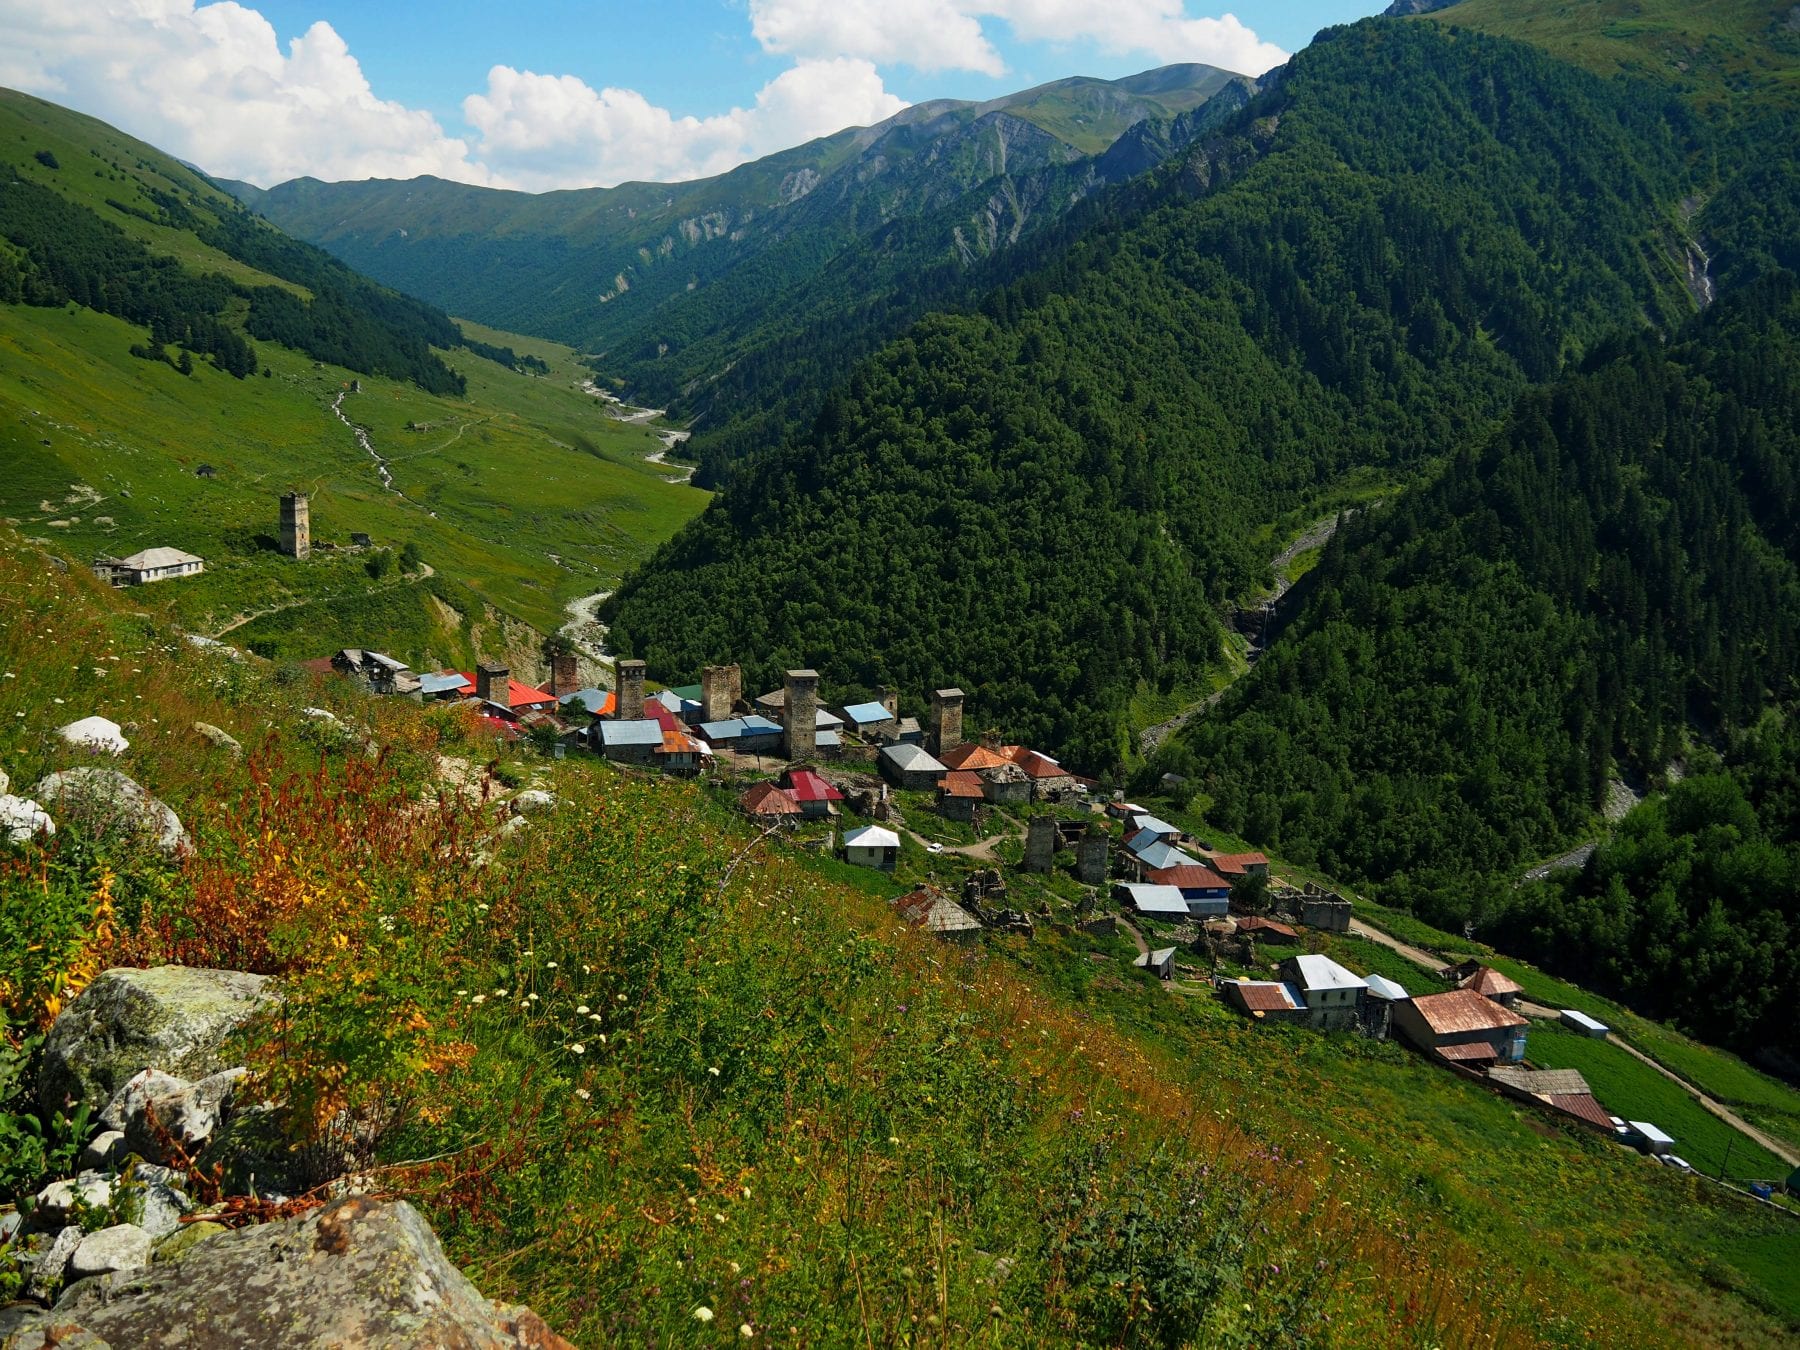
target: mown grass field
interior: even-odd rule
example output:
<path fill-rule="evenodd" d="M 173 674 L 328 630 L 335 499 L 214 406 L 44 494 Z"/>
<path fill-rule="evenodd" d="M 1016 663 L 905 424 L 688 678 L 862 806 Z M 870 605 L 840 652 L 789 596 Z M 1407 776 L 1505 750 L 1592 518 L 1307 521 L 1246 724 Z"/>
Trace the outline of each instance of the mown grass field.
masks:
<path fill-rule="evenodd" d="M 170 544 L 206 558 L 203 576 L 144 589 L 137 598 L 198 631 L 215 632 L 251 614 L 275 611 L 241 631 L 240 639 L 273 656 L 310 658 L 349 645 L 390 649 L 407 659 L 467 659 L 484 604 L 544 631 L 559 625 L 568 599 L 607 587 L 701 508 L 706 493 L 670 482 L 643 458 L 658 447 L 653 431 L 616 422 L 576 386 L 584 375 L 566 348 L 493 334 L 552 363 L 550 376 L 522 375 L 460 350 L 445 357 L 469 379 L 466 399 L 435 398 L 409 385 L 365 376 L 342 407 L 392 462 L 395 492 L 382 487 L 376 465 L 330 408 L 356 377 L 265 343 L 257 349 L 270 374 L 239 381 L 202 365 L 190 376 L 127 354 L 142 332 L 92 312 L 7 306 L 0 312 L 0 510 L 27 534 L 78 560 Z M 383 592 L 365 571 L 366 558 L 324 552 L 300 564 L 275 552 L 280 493 L 310 492 L 314 540 L 346 545 L 355 530 L 395 553 L 411 541 L 445 584 L 408 587 L 391 575 Z"/>

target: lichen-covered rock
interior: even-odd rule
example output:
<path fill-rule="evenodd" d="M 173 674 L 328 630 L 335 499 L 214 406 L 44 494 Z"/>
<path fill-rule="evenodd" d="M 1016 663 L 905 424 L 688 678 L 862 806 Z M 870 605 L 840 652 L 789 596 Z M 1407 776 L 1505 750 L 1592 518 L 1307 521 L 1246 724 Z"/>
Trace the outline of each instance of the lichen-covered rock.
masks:
<path fill-rule="evenodd" d="M 89 1234 L 83 1238 L 69 1260 L 66 1279 L 72 1281 L 118 1272 L 138 1271 L 149 1265 L 153 1244 L 152 1236 L 136 1224 L 118 1224 Z"/>
<path fill-rule="evenodd" d="M 156 1263 L 139 1272 L 104 1276 L 74 1285 L 55 1306 L 53 1321 L 60 1326 L 77 1326 L 117 1346 L 225 1350 L 264 1345 L 288 1348 L 456 1346 L 461 1350 L 573 1350 L 529 1310 L 503 1308 L 487 1300 L 448 1260 L 424 1219 L 407 1204 L 352 1197 L 326 1206 L 308 1217 L 233 1231 L 192 1247 L 180 1261 Z"/>
<path fill-rule="evenodd" d="M 79 1164 L 85 1170 L 105 1170 L 114 1168 L 126 1157 L 125 1137 L 122 1130 L 108 1129 L 103 1131 L 84 1147 Z"/>
<path fill-rule="evenodd" d="M 46 1110 L 61 1109 L 68 1100 L 82 1101 L 99 1110 L 122 1084 L 148 1066 L 195 1080 L 231 1066 L 224 1045 L 270 997 L 267 976 L 166 965 L 148 970 L 117 968 L 104 972 L 57 1018 L 46 1041 L 38 1083 L 40 1105 Z"/>
<path fill-rule="evenodd" d="M 512 799 L 511 808 L 515 816 L 537 815 L 551 811 L 557 805 L 557 799 L 552 793 L 539 789 L 528 789 L 519 793 Z"/>
<path fill-rule="evenodd" d="M 193 1206 L 189 1197 L 183 1190 L 159 1181 L 128 1189 L 124 1204 L 137 1226 L 149 1235 L 154 1243 L 176 1232 L 181 1226 L 181 1219 Z"/>
<path fill-rule="evenodd" d="M 238 1066 L 192 1082 L 149 1068 L 128 1080 L 113 1095 L 99 1117 L 104 1126 L 124 1132 L 127 1149 L 155 1162 L 168 1155 L 167 1140 L 178 1142 L 184 1152 L 191 1154 L 214 1134 L 226 1114 L 237 1085 L 247 1071 Z"/>
<path fill-rule="evenodd" d="M 127 775 L 113 769 L 77 768 L 49 774 L 33 787 L 35 797 L 58 808 L 66 821 L 75 820 L 96 834 L 123 834 L 140 836 L 165 852 L 176 852 L 188 844 L 188 834 L 175 812 Z"/>
<path fill-rule="evenodd" d="M 26 1297 L 45 1303 L 55 1297 L 62 1284 L 70 1258 L 81 1242 L 84 1232 L 78 1225 L 67 1225 L 33 1258 L 31 1271 L 25 1286 Z"/>
<path fill-rule="evenodd" d="M 215 746 L 228 752 L 235 758 L 242 758 L 242 743 L 218 726 L 202 721 L 196 721 L 193 728 L 203 738 Z"/>
<path fill-rule="evenodd" d="M 152 1263 L 172 1263 L 180 1260 L 199 1244 L 231 1231 L 223 1225 L 210 1220 L 199 1220 L 194 1222 L 179 1225 L 176 1230 L 158 1243 L 153 1252 Z"/>
<path fill-rule="evenodd" d="M 44 1230 L 54 1230 L 78 1221 L 80 1209 L 104 1210 L 111 1204 L 114 1187 L 110 1179 L 96 1172 L 87 1172 L 75 1178 L 56 1181 L 47 1185 L 36 1194 L 32 1208 L 33 1227 Z"/>
<path fill-rule="evenodd" d="M 10 844 L 22 844 L 40 836 L 47 837 L 55 833 L 55 822 L 37 801 L 9 794 L 0 794 L 0 837 Z"/>

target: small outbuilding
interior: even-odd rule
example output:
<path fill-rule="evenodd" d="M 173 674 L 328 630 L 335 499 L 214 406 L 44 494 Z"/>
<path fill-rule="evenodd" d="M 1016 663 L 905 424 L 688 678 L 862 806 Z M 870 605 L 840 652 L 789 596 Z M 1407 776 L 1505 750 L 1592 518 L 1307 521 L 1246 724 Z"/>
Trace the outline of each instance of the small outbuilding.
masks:
<path fill-rule="evenodd" d="M 663 748 L 663 729 L 659 723 L 649 718 L 629 721 L 605 720 L 595 722 L 590 730 L 590 745 L 606 758 L 615 762 L 636 765 L 647 765 L 652 763 Z"/>
<path fill-rule="evenodd" d="M 1140 883 L 1120 883 L 1114 887 L 1114 895 L 1123 903 L 1141 914 L 1174 922 L 1185 920 L 1191 916 L 1188 903 L 1179 887 Z"/>
<path fill-rule="evenodd" d="M 1134 967 L 1147 970 L 1163 980 L 1171 980 L 1173 976 L 1174 957 L 1178 948 L 1168 947 L 1139 954 L 1134 960 Z"/>
<path fill-rule="evenodd" d="M 976 809 L 984 800 L 983 784 L 978 774 L 970 771 L 953 771 L 944 775 L 938 786 L 938 812 L 947 818 L 965 822 L 973 821 Z"/>
<path fill-rule="evenodd" d="M 1227 1001 L 1254 1019 L 1292 1022 L 1304 1019 L 1306 1010 L 1297 992 L 1281 982 L 1240 980 L 1226 983 L 1223 988 Z"/>
<path fill-rule="evenodd" d="M 762 824 L 791 823 L 798 820 L 802 814 L 801 806 L 790 792 L 772 783 L 760 783 L 753 786 L 740 796 L 739 804 L 748 816 Z"/>
<path fill-rule="evenodd" d="M 1636 1145 L 1646 1153 L 1655 1156 L 1665 1155 L 1672 1152 L 1675 1140 L 1652 1123 L 1644 1121 L 1628 1121 L 1627 1141 Z"/>
<path fill-rule="evenodd" d="M 1458 984 L 1460 988 L 1476 992 L 1507 1008 L 1514 1007 L 1523 991 L 1521 986 L 1503 973 L 1485 965 L 1478 967 Z"/>
<path fill-rule="evenodd" d="M 903 921 L 914 927 L 923 928 L 941 941 L 966 944 L 976 941 L 983 928 L 981 921 L 948 895 L 934 887 L 926 886 L 892 901 L 892 906 Z"/>
<path fill-rule="evenodd" d="M 1574 1009 L 1564 1009 L 1559 1012 L 1560 1024 L 1588 1037 L 1598 1039 L 1606 1039 L 1611 1031 L 1609 1027 L 1588 1015 Z"/>
<path fill-rule="evenodd" d="M 891 872 L 897 864 L 900 848 L 900 839 L 894 831 L 875 825 L 869 825 L 847 832 L 844 837 L 844 859 L 852 864 Z"/>

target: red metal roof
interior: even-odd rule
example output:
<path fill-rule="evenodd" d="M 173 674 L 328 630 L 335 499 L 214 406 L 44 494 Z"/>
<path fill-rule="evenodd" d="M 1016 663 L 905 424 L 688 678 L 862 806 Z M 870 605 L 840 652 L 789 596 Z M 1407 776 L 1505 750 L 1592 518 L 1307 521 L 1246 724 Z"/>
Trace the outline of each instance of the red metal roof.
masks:
<path fill-rule="evenodd" d="M 939 787 L 947 797 L 981 799 L 984 794 L 982 781 L 977 774 L 971 771 L 952 771 L 940 780 Z"/>
<path fill-rule="evenodd" d="M 1229 883 L 1207 867 L 1193 864 L 1185 864 L 1171 867 L 1152 869 L 1147 873 L 1148 880 L 1155 884 L 1172 885 L 1187 889 L 1229 889 Z"/>
<path fill-rule="evenodd" d="M 682 731 L 665 728 L 662 732 L 661 754 L 669 754 L 698 753 L 698 745 Z"/>
<path fill-rule="evenodd" d="M 1017 765 L 1030 778 L 1072 777 L 1069 771 L 1036 751 L 1020 745 L 1003 746 L 1000 753 Z"/>
<path fill-rule="evenodd" d="M 817 801 L 834 802 L 844 800 L 843 794 L 812 769 L 791 769 L 785 774 L 787 788 L 798 802 Z"/>
<path fill-rule="evenodd" d="M 509 677 L 507 706 L 515 711 L 538 707 L 554 707 L 557 702 L 556 698 L 528 685 Z M 478 685 L 473 675 L 468 672 L 454 671 L 465 680 L 471 693 L 478 690 Z"/>
<path fill-rule="evenodd" d="M 791 793 L 771 783 L 760 783 L 753 786 L 740 797 L 740 805 L 750 815 L 782 815 L 799 814 L 802 809 Z"/>
<path fill-rule="evenodd" d="M 1500 1030 L 1526 1025 L 1526 1019 L 1471 989 L 1458 989 L 1442 993 L 1422 996 L 1412 1000 L 1412 1006 L 1426 1022 L 1431 1031 L 1439 1036 L 1481 1031 Z"/>
<path fill-rule="evenodd" d="M 1602 1130 L 1611 1131 L 1612 1127 L 1609 1115 L 1592 1094 L 1548 1094 L 1543 1098 L 1554 1107 Z"/>
<path fill-rule="evenodd" d="M 1500 972 L 1484 966 L 1461 982 L 1460 988 L 1473 991 L 1490 998 L 1522 992 L 1522 986 Z"/>

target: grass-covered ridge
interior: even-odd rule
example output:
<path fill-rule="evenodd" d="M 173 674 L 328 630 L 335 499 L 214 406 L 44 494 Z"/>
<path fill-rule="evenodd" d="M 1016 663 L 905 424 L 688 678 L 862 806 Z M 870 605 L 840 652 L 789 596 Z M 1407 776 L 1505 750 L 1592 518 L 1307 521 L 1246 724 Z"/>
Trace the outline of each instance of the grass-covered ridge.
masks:
<path fill-rule="evenodd" d="M 508 759 L 502 778 L 542 777 L 567 803 L 506 844 L 494 841 L 492 810 L 430 798 L 438 757 L 473 754 L 455 720 L 327 684 L 274 684 L 256 664 L 198 657 L 81 574 L 62 575 L 8 537 L 0 577 L 13 599 L 0 631 L 0 760 L 20 785 L 67 760 L 47 731 L 89 707 L 135 722 L 123 768 L 179 809 L 197 841 L 185 863 L 158 862 L 66 829 L 52 847 L 0 858 L 0 929 L 11 1035 L 29 1031 L 76 972 L 124 959 L 237 964 L 280 972 L 289 997 L 252 1063 L 265 1085 L 298 1106 L 297 1128 L 346 1107 L 386 1123 L 373 1164 L 382 1183 L 426 1205 L 453 1254 L 491 1295 L 526 1300 L 579 1344 L 738 1338 L 740 1324 L 778 1343 L 1244 1345 L 1693 1343 L 1772 1345 L 1793 1329 L 1768 1289 L 1795 1236 L 1759 1210 L 1501 1101 L 1392 1047 L 1253 1026 L 1206 999 L 1181 998 L 1047 926 L 1033 944 L 1001 940 L 964 958 L 900 927 L 878 894 L 838 884 L 806 861 L 755 841 L 719 792 L 625 777 L 590 762 Z M 233 731 L 251 752 L 242 763 L 194 738 L 196 717 Z M 295 715 L 304 704 L 334 708 L 350 740 Z M 112 932 L 93 930 L 103 875 Z"/>

